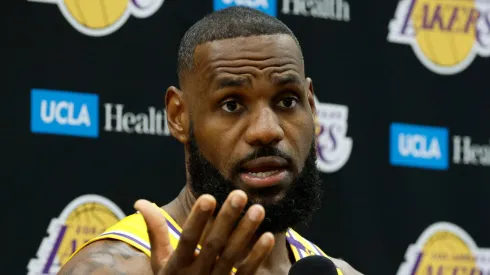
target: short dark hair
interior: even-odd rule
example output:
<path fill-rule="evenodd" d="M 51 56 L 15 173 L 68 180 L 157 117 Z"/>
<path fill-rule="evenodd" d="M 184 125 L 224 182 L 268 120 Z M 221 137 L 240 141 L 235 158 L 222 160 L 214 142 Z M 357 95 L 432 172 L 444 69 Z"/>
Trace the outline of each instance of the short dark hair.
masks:
<path fill-rule="evenodd" d="M 291 36 L 301 50 L 298 40 L 290 29 L 281 21 L 256 9 L 242 6 L 234 6 L 211 13 L 200 20 L 188 29 L 181 41 L 178 52 L 177 74 L 181 83 L 184 75 L 194 68 L 194 56 L 195 48 L 199 45 L 208 42 L 225 39 L 241 37 L 246 37 L 262 35 L 266 35 L 285 34 Z"/>

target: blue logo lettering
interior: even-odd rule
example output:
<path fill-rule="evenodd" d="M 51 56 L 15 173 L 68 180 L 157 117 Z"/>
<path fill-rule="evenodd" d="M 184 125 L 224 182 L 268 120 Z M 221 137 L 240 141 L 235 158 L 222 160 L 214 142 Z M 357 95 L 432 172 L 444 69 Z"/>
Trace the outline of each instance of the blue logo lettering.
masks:
<path fill-rule="evenodd" d="M 393 166 L 405 166 L 431 169 L 444 170 L 448 169 L 448 156 L 449 152 L 448 135 L 448 131 L 446 128 L 406 124 L 396 123 L 392 123 L 390 130 L 390 161 Z"/>
<path fill-rule="evenodd" d="M 87 94 L 62 91 L 55 91 L 39 89 L 32 89 L 31 94 L 31 131 L 34 133 L 40 133 L 77 136 L 84 137 L 95 138 L 99 136 L 98 96 L 93 94 Z"/>
<path fill-rule="evenodd" d="M 245 6 L 257 9 L 271 16 L 276 17 L 277 13 L 277 5 L 276 0 L 213 0 L 214 10 L 220 10 L 232 6 Z"/>

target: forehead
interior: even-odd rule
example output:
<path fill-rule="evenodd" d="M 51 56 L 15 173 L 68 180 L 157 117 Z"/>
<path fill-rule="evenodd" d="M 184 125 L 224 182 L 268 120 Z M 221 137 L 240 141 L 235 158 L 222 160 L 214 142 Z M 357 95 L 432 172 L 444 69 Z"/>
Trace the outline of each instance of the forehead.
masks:
<path fill-rule="evenodd" d="M 257 70 L 266 70 L 269 68 L 276 68 L 287 67 L 288 70 L 296 71 L 299 75 L 304 77 L 303 60 L 301 52 L 295 41 L 291 36 L 283 34 L 277 35 L 265 35 L 227 39 L 219 40 L 205 43 L 196 47 L 194 58 L 195 72 L 199 75 L 201 80 L 213 78 L 222 71 L 235 68 L 239 72 L 241 68 L 253 68 Z"/>

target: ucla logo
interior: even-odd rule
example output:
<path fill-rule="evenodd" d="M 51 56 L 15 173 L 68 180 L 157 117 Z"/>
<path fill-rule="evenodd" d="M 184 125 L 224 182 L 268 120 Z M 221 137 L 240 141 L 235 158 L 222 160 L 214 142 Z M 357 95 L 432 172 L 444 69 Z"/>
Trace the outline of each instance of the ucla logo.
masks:
<path fill-rule="evenodd" d="M 430 140 L 425 136 L 417 134 L 412 135 L 400 133 L 398 136 L 398 150 L 401 155 L 405 157 L 411 157 L 427 159 L 442 159 L 441 150 L 438 139 L 436 137 L 432 137 Z"/>
<path fill-rule="evenodd" d="M 276 0 L 214 0 L 213 5 L 214 3 L 214 10 L 220 10 L 232 6 L 245 6 L 257 9 L 267 14 L 275 17 L 277 14 L 277 5 Z"/>
<path fill-rule="evenodd" d="M 98 37 L 108 35 L 114 32 L 123 26 L 131 15 L 138 18 L 146 18 L 154 14 L 162 5 L 165 0 L 74 0 L 27 0 L 30 2 L 34 2 L 56 4 L 63 15 L 73 28 L 86 35 Z"/>
<path fill-rule="evenodd" d="M 42 274 L 53 275 L 57 274 L 61 267 L 67 262 L 71 255 L 87 242 L 104 232 L 108 228 L 116 223 L 125 216 L 118 206 L 106 198 L 96 195 L 85 195 L 77 198 L 67 205 L 58 218 L 53 218 L 50 223 L 47 231 L 48 235 L 42 241 L 35 258 L 31 259 L 28 265 L 28 275 L 37 275 Z"/>
<path fill-rule="evenodd" d="M 320 103 L 315 96 L 315 100 L 317 112 L 315 120 L 316 130 L 317 166 L 320 171 L 327 173 L 332 173 L 337 171 L 343 167 L 349 159 L 351 154 L 353 144 L 352 139 L 346 136 L 348 125 L 348 107 L 343 105 L 324 103 Z"/>
<path fill-rule="evenodd" d="M 451 274 L 486 275 L 490 274 L 490 249 L 486 248 L 479 248 L 469 234 L 459 227 L 451 223 L 445 222 L 438 222 L 428 227 L 414 244 L 409 245 L 405 255 L 405 262 L 402 263 L 396 275 L 442 275 Z"/>
<path fill-rule="evenodd" d="M 392 123 L 390 130 L 390 161 L 392 165 L 401 166 L 407 166 L 434 169 L 448 169 L 448 156 L 449 152 L 448 143 L 448 131 L 444 128 L 424 126 L 396 123 Z"/>
<path fill-rule="evenodd" d="M 31 90 L 31 131 L 35 133 L 57 134 L 62 135 L 69 135 L 94 138 L 98 136 L 99 132 L 98 117 L 98 96 L 96 95 L 68 92 L 53 91 L 38 89 Z"/>
<path fill-rule="evenodd" d="M 90 115 L 89 114 L 87 104 L 82 104 L 78 113 L 79 114 L 75 114 L 75 105 L 73 102 L 61 101 L 57 102 L 54 100 L 46 101 L 48 100 L 41 100 L 41 110 L 40 112 L 41 120 L 47 124 L 51 124 L 55 121 L 61 125 L 67 125 L 78 126 L 83 125 L 86 127 L 90 127 L 91 125 Z M 66 111 L 66 116 L 61 115 L 63 111 Z"/>
<path fill-rule="evenodd" d="M 394 19 L 389 24 L 388 42 L 410 45 L 423 65 L 435 73 L 446 75 L 456 74 L 464 70 L 472 63 L 476 56 L 490 57 L 490 0 L 401 0 L 398 5 Z"/>

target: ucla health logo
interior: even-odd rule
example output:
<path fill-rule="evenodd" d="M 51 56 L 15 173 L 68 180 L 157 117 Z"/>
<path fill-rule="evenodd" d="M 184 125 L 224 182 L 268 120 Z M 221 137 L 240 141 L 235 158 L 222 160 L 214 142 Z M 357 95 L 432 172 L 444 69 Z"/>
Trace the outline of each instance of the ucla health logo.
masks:
<path fill-rule="evenodd" d="M 390 130 L 390 161 L 392 165 L 399 166 L 405 166 L 431 169 L 444 170 L 448 169 L 448 157 L 449 153 L 448 132 L 446 128 L 426 126 L 406 124 L 396 123 L 392 123 Z"/>
<path fill-rule="evenodd" d="M 473 61 L 476 56 L 490 57 L 490 0 L 401 0 L 398 5 L 394 19 L 389 24 L 388 42 L 410 45 L 421 63 L 435 73 L 446 75 L 459 73 L 468 67 Z"/>
<path fill-rule="evenodd" d="M 277 13 L 277 5 L 276 0 L 214 0 L 214 10 L 220 10 L 232 6 L 245 6 L 257 9 L 271 16 L 276 17 Z"/>
<path fill-rule="evenodd" d="M 123 26 L 131 15 L 137 18 L 146 18 L 154 14 L 162 5 L 165 0 L 26 0 L 29 2 L 34 2 L 56 4 L 63 15 L 73 28 L 86 35 L 96 37 L 109 35 Z"/>
<path fill-rule="evenodd" d="M 94 138 L 98 137 L 99 131 L 98 96 L 93 94 L 76 93 L 72 92 L 44 90 L 40 89 L 33 89 L 31 92 L 31 132 L 36 133 L 67 135 Z"/>

